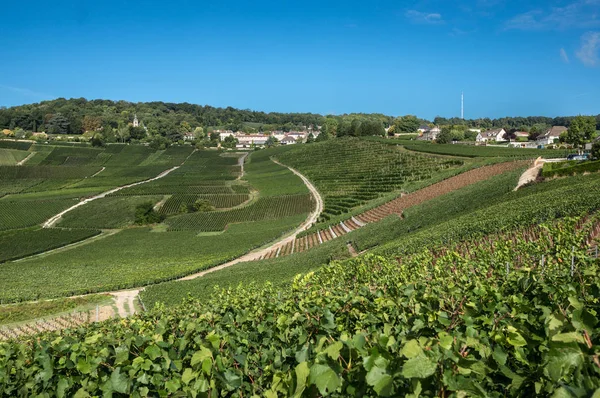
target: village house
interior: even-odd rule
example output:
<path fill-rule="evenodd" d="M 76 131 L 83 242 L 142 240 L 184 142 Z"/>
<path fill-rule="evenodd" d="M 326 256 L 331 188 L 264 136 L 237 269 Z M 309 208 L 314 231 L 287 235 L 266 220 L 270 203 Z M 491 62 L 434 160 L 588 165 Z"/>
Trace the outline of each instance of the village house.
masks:
<path fill-rule="evenodd" d="M 430 130 L 429 126 L 425 125 L 421 125 L 417 130 L 420 134 L 422 134 L 426 132 L 429 132 Z"/>
<path fill-rule="evenodd" d="M 235 138 L 239 141 L 236 147 L 241 148 L 245 148 L 253 146 L 264 146 L 269 138 L 269 135 L 259 134 L 251 134 L 247 135 L 238 133 L 239 134 L 235 134 Z"/>
<path fill-rule="evenodd" d="M 286 136 L 279 142 L 283 145 L 287 145 L 296 144 L 297 142 L 297 140 L 293 137 L 289 135 L 287 136 Z"/>
<path fill-rule="evenodd" d="M 439 127 L 435 126 L 433 128 L 429 128 L 428 130 L 423 132 L 417 139 L 419 140 L 428 141 L 432 141 L 436 140 L 438 135 L 441 133 L 441 129 Z"/>
<path fill-rule="evenodd" d="M 224 139 L 230 136 L 234 136 L 235 135 L 232 130 L 215 130 L 214 132 L 219 134 L 219 139 L 220 141 L 224 141 Z"/>
<path fill-rule="evenodd" d="M 528 139 L 530 133 L 521 131 L 517 131 L 514 133 L 515 139 L 519 140 L 520 139 Z"/>
<path fill-rule="evenodd" d="M 500 129 L 495 129 L 482 132 L 477 134 L 476 139 L 477 142 L 499 142 L 506 141 L 506 131 L 502 128 L 498 128 Z"/>
<path fill-rule="evenodd" d="M 189 132 L 187 134 L 186 132 L 183 136 L 184 141 L 194 141 L 195 137 L 193 133 Z"/>
<path fill-rule="evenodd" d="M 551 145 L 559 140 L 561 134 L 565 133 L 568 129 L 563 126 L 554 126 L 543 134 L 539 135 L 536 139 L 536 145 Z"/>

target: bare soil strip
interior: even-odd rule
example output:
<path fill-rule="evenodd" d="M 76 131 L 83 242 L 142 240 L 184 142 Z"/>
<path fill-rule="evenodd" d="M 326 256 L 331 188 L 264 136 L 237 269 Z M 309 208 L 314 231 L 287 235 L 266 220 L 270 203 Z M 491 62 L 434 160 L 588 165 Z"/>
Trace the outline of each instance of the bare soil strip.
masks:
<path fill-rule="evenodd" d="M 37 153 L 35 152 L 31 152 L 28 156 L 20 161 L 15 165 L 20 166 L 22 166 L 24 164 L 32 157 Z"/>
<path fill-rule="evenodd" d="M 352 229 L 360 228 L 367 224 L 379 221 L 391 215 L 396 215 L 401 216 L 404 210 L 408 208 L 422 203 L 453 191 L 481 181 L 486 180 L 492 177 L 523 166 L 528 161 L 517 161 L 496 164 L 482 167 L 465 172 L 406 195 L 402 195 L 395 199 L 344 221 L 345 225 L 352 225 L 357 227 Z M 307 236 L 308 240 L 321 244 L 331 239 L 322 239 L 323 234 L 328 238 L 328 233 L 329 229 L 323 229 Z"/>

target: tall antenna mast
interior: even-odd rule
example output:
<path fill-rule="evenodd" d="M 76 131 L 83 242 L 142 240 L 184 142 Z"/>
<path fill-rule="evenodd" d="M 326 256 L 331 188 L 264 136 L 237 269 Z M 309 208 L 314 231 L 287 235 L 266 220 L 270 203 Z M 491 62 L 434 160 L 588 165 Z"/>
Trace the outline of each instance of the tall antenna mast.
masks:
<path fill-rule="evenodd" d="M 464 92 L 461 92 L 461 119 L 464 120 Z"/>

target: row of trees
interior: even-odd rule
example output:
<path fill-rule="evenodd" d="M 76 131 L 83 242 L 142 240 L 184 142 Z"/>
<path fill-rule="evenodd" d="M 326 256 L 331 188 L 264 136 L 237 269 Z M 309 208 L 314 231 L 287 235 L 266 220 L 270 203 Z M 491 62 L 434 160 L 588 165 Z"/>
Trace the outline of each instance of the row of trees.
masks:
<path fill-rule="evenodd" d="M 438 117 L 433 120 L 434 125 L 464 125 L 470 128 L 480 128 L 484 129 L 503 128 L 507 130 L 529 131 L 535 127 L 540 129 L 544 129 L 550 126 L 564 126 L 569 127 L 575 116 L 564 116 L 552 118 L 540 116 L 520 117 L 508 117 L 493 119 L 487 118 L 471 119 L 449 118 Z M 594 117 L 596 129 L 600 130 L 600 114 Z"/>

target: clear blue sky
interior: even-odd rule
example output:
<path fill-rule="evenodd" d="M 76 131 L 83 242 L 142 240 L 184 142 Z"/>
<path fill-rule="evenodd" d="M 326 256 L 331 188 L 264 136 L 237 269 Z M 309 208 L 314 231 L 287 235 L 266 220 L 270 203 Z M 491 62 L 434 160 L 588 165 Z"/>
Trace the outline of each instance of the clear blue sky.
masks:
<path fill-rule="evenodd" d="M 358 1 L 197 1 L 46 1 L 3 1 L 0 41 L 0 105 L 8 106 L 61 97 L 77 97 L 150 101 L 185 102 L 269 111 L 334 113 L 377 112 L 394 115 L 413 114 L 426 118 L 460 116 L 460 91 L 465 91 L 465 118 L 540 115 L 550 116 L 600 113 L 600 0 L 537 1 L 484 0 Z"/>

